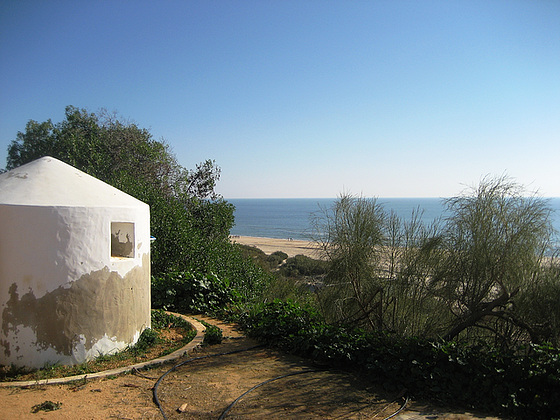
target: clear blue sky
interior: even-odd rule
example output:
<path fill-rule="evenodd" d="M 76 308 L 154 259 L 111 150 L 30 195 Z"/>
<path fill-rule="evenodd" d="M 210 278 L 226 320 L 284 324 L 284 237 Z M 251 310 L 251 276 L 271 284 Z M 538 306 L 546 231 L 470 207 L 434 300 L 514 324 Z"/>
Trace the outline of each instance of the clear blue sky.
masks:
<path fill-rule="evenodd" d="M 7 147 L 29 120 L 61 122 L 67 104 L 94 111 L 103 107 L 127 117 L 169 143 L 182 165 L 190 168 L 210 157 L 223 169 L 218 191 L 228 198 L 257 197 L 335 197 L 344 190 L 372 197 L 443 197 L 457 194 L 467 185 L 474 185 L 486 174 L 508 175 L 545 196 L 560 196 L 560 0 L 372 1 L 307 1 L 303 0 L 207 1 L 4 1 L 0 2 L 0 168 L 5 166 Z"/>

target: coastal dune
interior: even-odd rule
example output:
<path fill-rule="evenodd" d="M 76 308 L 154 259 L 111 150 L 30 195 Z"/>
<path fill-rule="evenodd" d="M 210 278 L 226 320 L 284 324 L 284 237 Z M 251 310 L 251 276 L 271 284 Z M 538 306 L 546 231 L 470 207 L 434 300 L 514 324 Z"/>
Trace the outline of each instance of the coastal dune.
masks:
<path fill-rule="evenodd" d="M 265 254 L 269 255 L 276 251 L 281 251 L 285 253 L 290 257 L 294 257 L 296 255 L 304 255 L 316 259 L 320 259 L 320 252 L 316 244 L 310 241 L 286 239 L 266 238 L 261 237 L 239 236 L 231 236 L 231 241 L 242 245 L 252 246 L 262 250 Z"/>

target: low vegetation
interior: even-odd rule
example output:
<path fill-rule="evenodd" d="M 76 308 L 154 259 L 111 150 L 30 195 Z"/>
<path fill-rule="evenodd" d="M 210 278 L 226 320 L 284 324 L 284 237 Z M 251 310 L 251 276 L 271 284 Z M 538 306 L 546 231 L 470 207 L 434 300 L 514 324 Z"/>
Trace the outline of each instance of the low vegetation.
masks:
<path fill-rule="evenodd" d="M 560 412 L 560 351 L 553 346 L 528 344 L 523 349 L 523 354 L 494 347 L 486 344 L 468 345 L 453 341 L 433 340 L 411 337 L 403 338 L 381 332 L 367 332 L 362 329 L 329 325 L 314 309 L 287 302 L 277 301 L 256 308 L 244 318 L 244 326 L 249 334 L 268 344 L 289 352 L 313 359 L 323 365 L 354 370 L 389 391 L 394 392 L 405 390 L 415 398 L 426 400 L 452 407 L 477 410 L 520 418 L 556 418 Z"/>
<path fill-rule="evenodd" d="M 211 345 L 220 344 L 223 339 L 223 334 L 221 329 L 203 320 L 199 320 L 205 327 L 204 339 L 203 340 L 203 345 Z"/>

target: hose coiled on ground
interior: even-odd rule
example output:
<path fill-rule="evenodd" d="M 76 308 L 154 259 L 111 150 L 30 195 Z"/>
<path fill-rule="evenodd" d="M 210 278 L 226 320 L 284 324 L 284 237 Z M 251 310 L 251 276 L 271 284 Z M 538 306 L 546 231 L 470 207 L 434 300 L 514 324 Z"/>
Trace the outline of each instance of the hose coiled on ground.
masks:
<path fill-rule="evenodd" d="M 170 373 L 174 371 L 178 368 L 186 364 L 194 361 L 208 358 L 224 356 L 243 352 L 265 347 L 265 345 L 257 345 L 251 347 L 215 354 L 197 357 L 186 360 L 175 365 L 159 377 L 153 388 L 153 399 L 164 419 L 168 420 L 158 397 L 158 388 L 163 379 Z M 320 371 L 319 369 L 309 369 L 290 373 L 266 380 L 254 386 L 242 394 L 231 403 L 222 413 L 219 418 L 219 420 L 223 420 L 231 409 L 245 396 L 254 390 L 262 386 L 274 381 L 288 377 L 303 374 L 312 373 Z M 396 412 L 385 418 L 382 420 L 388 420 L 394 417 L 404 410 L 409 401 L 408 395 L 403 404 Z"/>

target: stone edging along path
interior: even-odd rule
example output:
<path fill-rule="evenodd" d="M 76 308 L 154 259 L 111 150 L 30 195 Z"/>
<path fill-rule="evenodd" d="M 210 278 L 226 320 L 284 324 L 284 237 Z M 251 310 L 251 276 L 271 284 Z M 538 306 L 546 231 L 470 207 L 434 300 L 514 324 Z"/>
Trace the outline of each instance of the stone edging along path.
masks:
<path fill-rule="evenodd" d="M 100 378 L 123 374 L 135 370 L 140 370 L 149 367 L 166 363 L 177 359 L 185 355 L 190 351 L 200 346 L 203 341 L 205 328 L 203 324 L 191 317 L 171 312 L 166 312 L 172 315 L 181 317 L 191 324 L 197 332 L 196 336 L 188 343 L 183 347 L 170 354 L 148 361 L 124 367 L 98 372 L 59 378 L 55 378 L 39 380 L 4 382 L 0 382 L 0 387 L 25 387 L 37 385 L 58 384 L 62 384 L 82 380 Z"/>

